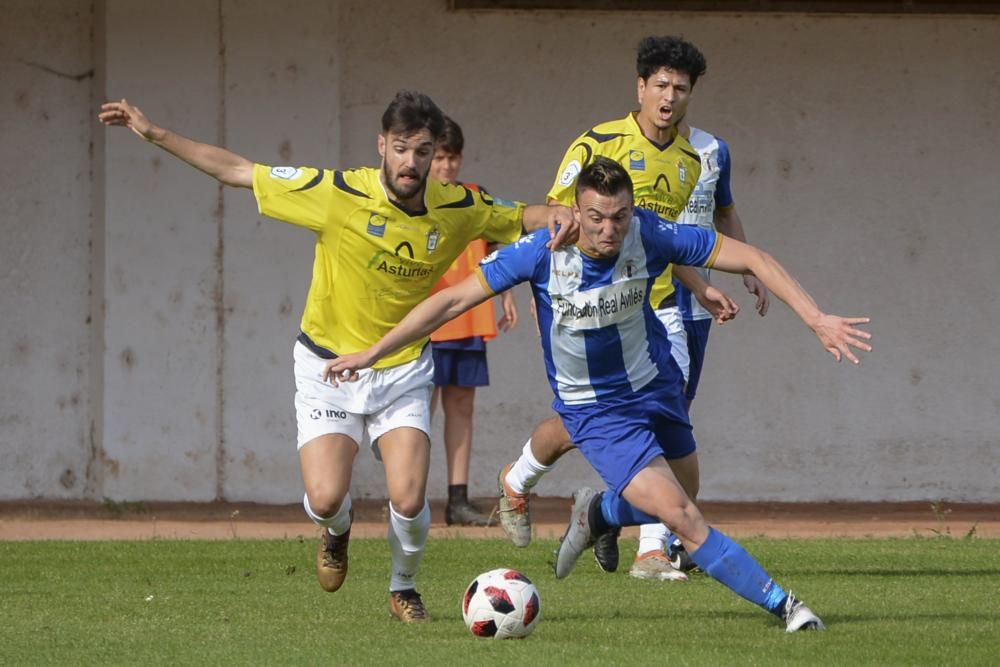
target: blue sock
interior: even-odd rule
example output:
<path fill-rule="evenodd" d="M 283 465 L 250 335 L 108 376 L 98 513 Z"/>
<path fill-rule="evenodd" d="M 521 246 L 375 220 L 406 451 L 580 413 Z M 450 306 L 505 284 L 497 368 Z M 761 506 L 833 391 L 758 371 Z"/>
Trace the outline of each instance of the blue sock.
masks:
<path fill-rule="evenodd" d="M 787 594 L 743 548 L 729 537 L 713 528 L 709 528 L 709 536 L 701 546 L 690 555 L 694 562 L 712 577 L 742 597 L 777 615 L 781 616 Z"/>
<path fill-rule="evenodd" d="M 601 512 L 605 520 L 609 525 L 619 527 L 640 525 L 660 522 L 658 518 L 645 513 L 631 505 L 619 495 L 606 491 L 602 495 Z"/>

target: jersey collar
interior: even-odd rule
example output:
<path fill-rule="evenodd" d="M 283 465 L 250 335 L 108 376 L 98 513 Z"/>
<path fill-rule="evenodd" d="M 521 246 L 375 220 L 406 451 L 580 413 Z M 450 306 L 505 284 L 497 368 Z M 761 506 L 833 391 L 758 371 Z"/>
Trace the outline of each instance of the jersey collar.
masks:
<path fill-rule="evenodd" d="M 678 131 L 676 125 L 672 127 L 672 133 L 670 138 L 665 144 L 659 144 L 646 137 L 637 119 L 637 110 L 629 113 L 626 121 L 631 123 L 636 134 L 661 152 L 670 147 L 678 136 Z"/>

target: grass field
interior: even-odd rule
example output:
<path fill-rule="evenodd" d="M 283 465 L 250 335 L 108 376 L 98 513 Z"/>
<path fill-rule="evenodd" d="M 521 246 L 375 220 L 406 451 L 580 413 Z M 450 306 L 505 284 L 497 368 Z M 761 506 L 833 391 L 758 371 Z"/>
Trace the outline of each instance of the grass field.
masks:
<path fill-rule="evenodd" d="M 350 573 L 344 589 L 334 595 L 323 593 L 314 580 L 314 542 L 295 539 L 276 541 L 0 542 L 0 665 L 366 665 L 656 665 L 1000 665 L 1000 540 L 939 538 L 885 540 L 747 540 L 743 542 L 784 586 L 804 598 L 829 626 L 828 632 L 785 634 L 781 623 L 701 574 L 687 584 L 649 583 L 601 573 L 587 554 L 569 579 L 557 582 L 546 563 L 556 543 L 542 540 L 521 551 L 500 540 L 439 539 L 429 542 L 418 587 L 435 621 L 430 626 L 408 627 L 391 618 L 387 610 L 388 548 L 385 540 L 353 540 Z M 533 579 L 542 597 L 542 618 L 533 636 L 521 641 L 478 640 L 469 635 L 461 619 L 460 600 L 466 584 L 479 572 L 501 566 L 517 568 Z M 634 541 L 623 540 L 623 564 L 634 554 Z"/>

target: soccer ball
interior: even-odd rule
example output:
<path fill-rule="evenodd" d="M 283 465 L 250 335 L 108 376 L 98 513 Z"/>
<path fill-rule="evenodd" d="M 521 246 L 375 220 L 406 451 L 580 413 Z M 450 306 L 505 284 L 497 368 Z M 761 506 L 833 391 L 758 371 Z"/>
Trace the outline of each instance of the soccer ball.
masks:
<path fill-rule="evenodd" d="M 525 637 L 532 632 L 540 617 L 540 599 L 537 589 L 527 577 L 516 570 L 500 568 L 479 575 L 468 585 L 463 598 L 463 619 L 474 636 L 500 639 Z"/>

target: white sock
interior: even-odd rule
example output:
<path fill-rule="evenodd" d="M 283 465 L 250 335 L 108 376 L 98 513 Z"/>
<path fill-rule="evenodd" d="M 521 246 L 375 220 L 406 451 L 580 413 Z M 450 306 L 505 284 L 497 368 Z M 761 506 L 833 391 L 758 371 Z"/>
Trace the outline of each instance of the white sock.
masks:
<path fill-rule="evenodd" d="M 416 576 L 424 550 L 428 535 L 431 515 L 426 499 L 423 508 L 414 518 L 407 518 L 397 513 L 390 502 L 388 536 L 392 557 L 392 571 L 389 588 L 390 592 L 414 589 Z"/>
<path fill-rule="evenodd" d="M 551 470 L 552 466 L 546 466 L 537 461 L 531 450 L 531 439 L 529 438 L 523 448 L 522 453 L 512 466 L 505 479 L 506 482 L 515 493 L 526 493 L 535 486 L 544 474 Z"/>
<path fill-rule="evenodd" d="M 639 542 L 638 553 L 641 554 L 651 551 L 659 550 L 666 551 L 667 538 L 669 534 L 668 528 L 662 524 L 643 524 L 640 529 L 640 538 Z"/>
<path fill-rule="evenodd" d="M 308 495 L 304 495 L 303 504 L 306 513 L 314 523 L 327 529 L 333 535 L 341 535 L 349 530 L 351 526 L 350 510 L 352 506 L 351 495 L 348 493 L 343 500 L 339 509 L 332 517 L 321 517 L 314 512 L 309 504 Z"/>

